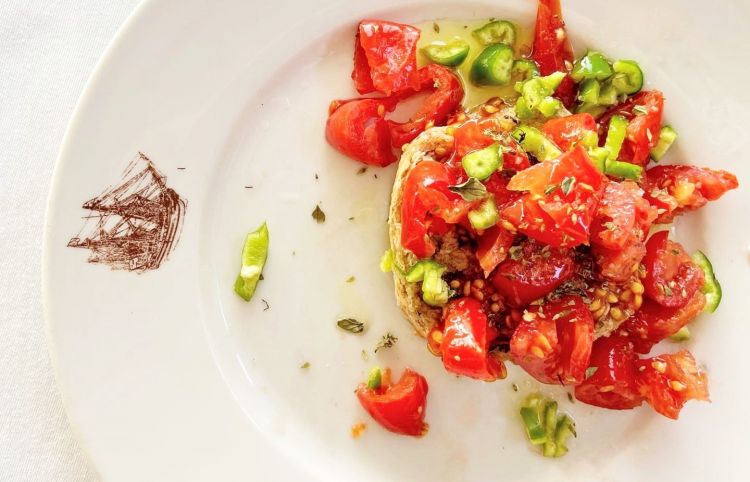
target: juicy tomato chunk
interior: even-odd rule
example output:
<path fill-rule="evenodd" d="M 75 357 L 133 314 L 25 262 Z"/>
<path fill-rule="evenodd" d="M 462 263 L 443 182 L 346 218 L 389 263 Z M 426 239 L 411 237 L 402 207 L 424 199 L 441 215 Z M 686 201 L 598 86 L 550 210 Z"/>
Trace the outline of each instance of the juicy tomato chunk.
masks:
<path fill-rule="evenodd" d="M 478 238 L 476 256 L 486 279 L 490 275 L 495 268 L 507 258 L 508 252 L 513 243 L 515 237 L 514 234 L 496 225 L 488 229 Z"/>
<path fill-rule="evenodd" d="M 694 358 L 690 352 L 685 349 L 673 354 L 666 354 L 644 359 L 636 362 L 637 372 L 637 383 L 640 393 L 653 408 L 657 412 L 671 419 L 677 419 L 682 408 L 687 401 L 691 399 L 709 401 L 709 395 L 706 374 L 698 367 Z"/>
<path fill-rule="evenodd" d="M 548 294 L 573 275 L 575 270 L 574 261 L 569 250 L 554 248 L 529 240 L 523 244 L 515 254 L 501 263 L 497 268 L 491 278 L 491 282 L 500 294 L 512 305 L 516 307 L 522 307 Z"/>
<path fill-rule="evenodd" d="M 535 26 L 533 49 L 531 56 L 538 64 L 542 75 L 548 75 L 558 71 L 563 72 L 569 72 L 572 67 L 574 55 L 571 43 L 566 32 L 561 9 L 560 0 L 539 0 Z M 563 102 L 566 107 L 570 107 L 575 103 L 576 86 L 569 74 L 557 89 L 555 95 Z"/>
<path fill-rule="evenodd" d="M 543 125 L 542 130 L 553 142 L 563 150 L 566 151 L 575 146 L 576 143 L 580 141 L 587 132 L 597 132 L 597 123 L 593 116 L 587 113 L 581 113 L 568 116 L 550 119 Z"/>
<path fill-rule="evenodd" d="M 594 337 L 594 322 L 587 307 L 579 296 L 566 296 L 558 300 L 530 308 L 524 315 L 523 319 L 516 328 L 510 342 L 510 351 L 512 360 L 523 368 L 536 379 L 544 383 L 560 383 L 566 385 L 582 383 L 585 371 L 588 366 Z"/>
<path fill-rule="evenodd" d="M 678 308 L 684 306 L 689 302 L 704 283 L 704 275 L 702 269 L 693 263 L 680 244 L 669 240 L 669 231 L 659 231 L 651 236 L 646 245 L 646 255 L 644 259 L 646 274 L 643 280 L 646 295 L 655 302 L 665 307 Z"/>
<path fill-rule="evenodd" d="M 638 389 L 636 381 L 636 374 L 635 363 L 637 358 L 634 352 L 632 343 L 626 338 L 613 334 L 608 337 L 601 337 L 594 342 L 591 354 L 589 367 L 592 371 L 586 379 L 575 388 L 575 398 L 588 404 L 604 408 L 621 410 L 634 408 L 642 404 L 643 398 Z"/>
<path fill-rule="evenodd" d="M 507 187 L 509 181 L 501 173 L 495 172 L 484 182 L 485 187 L 489 193 L 493 194 L 497 208 L 501 208 L 507 205 L 521 197 L 521 193 L 517 191 L 510 191 Z"/>
<path fill-rule="evenodd" d="M 473 298 L 465 297 L 450 302 L 447 306 L 443 320 L 444 328 L 442 341 L 440 345 L 443 363 L 446 370 L 452 373 L 484 381 L 491 381 L 505 377 L 505 369 L 501 360 L 489 354 L 488 348 L 491 341 L 491 336 L 487 317 L 483 310 L 480 302 Z"/>
<path fill-rule="evenodd" d="M 643 192 L 637 184 L 631 181 L 608 182 L 591 227 L 591 235 L 590 239 L 593 253 L 601 274 L 604 278 L 618 283 L 625 282 L 631 275 L 646 254 L 644 239 L 652 223 L 656 217 L 656 209 L 643 199 Z"/>
<path fill-rule="evenodd" d="M 364 94 L 376 91 L 389 95 L 407 90 L 419 90 L 420 84 L 419 74 L 417 69 L 416 52 L 417 44 L 421 31 L 413 26 L 380 20 L 363 20 L 359 24 L 355 41 L 354 69 L 352 76 L 359 94 Z"/>
<path fill-rule="evenodd" d="M 384 116 L 384 112 L 393 110 L 395 103 L 392 99 L 356 99 L 344 101 L 334 101 L 331 105 L 329 116 L 326 125 L 326 138 L 329 144 L 340 152 L 354 159 L 369 165 L 386 166 L 396 161 L 391 145 L 391 137 L 389 125 Z"/>
<path fill-rule="evenodd" d="M 519 231 L 530 237 L 556 247 L 570 247 L 589 242 L 589 229 L 605 184 L 606 179 L 592 164 L 583 146 L 578 146 L 574 150 L 564 153 L 556 159 L 539 163 L 516 174 L 509 182 L 508 190 L 527 191 L 522 197 L 502 211 L 501 217 L 512 224 Z"/>
<path fill-rule="evenodd" d="M 435 221 L 437 217 L 448 223 L 458 223 L 474 206 L 477 202 L 467 202 L 459 195 L 450 191 L 449 187 L 455 184 L 455 178 L 445 164 L 439 162 L 426 160 L 419 163 L 411 169 L 405 181 L 401 211 L 402 228 L 401 239 L 402 246 L 411 251 L 419 258 L 427 258 L 434 254 L 436 246 L 429 236 L 433 224 L 440 226 L 446 225 Z"/>
<path fill-rule="evenodd" d="M 464 94 L 463 88 L 459 79 L 450 69 L 436 64 L 429 64 L 419 70 L 420 86 L 418 92 L 431 92 L 408 122 L 403 123 L 389 121 L 393 146 L 399 148 L 416 138 L 430 123 L 436 126 L 443 125 L 451 115 L 459 107 Z"/>
<path fill-rule="evenodd" d="M 640 92 L 625 102 L 611 109 L 600 118 L 600 143 L 604 143 L 611 116 L 618 115 L 625 117 L 628 121 L 626 133 L 618 159 L 624 161 L 643 166 L 649 162 L 651 149 L 657 145 L 662 121 L 664 98 L 660 91 L 654 90 Z"/>
<path fill-rule="evenodd" d="M 627 332 L 629 338 L 633 343 L 636 352 L 647 354 L 655 344 L 677 332 L 703 312 L 706 301 L 704 294 L 698 290 L 685 306 L 674 308 L 666 307 L 646 298 L 639 310 L 619 327 L 619 331 Z"/>
<path fill-rule="evenodd" d="M 426 379 L 414 370 L 407 368 L 396 384 L 384 383 L 377 389 L 368 388 L 365 383 L 359 385 L 355 392 L 363 408 L 381 425 L 388 430 L 395 433 L 414 436 L 422 436 L 426 431 L 427 427 L 424 422 L 428 385 Z"/>
<path fill-rule="evenodd" d="M 709 201 L 717 200 L 726 192 L 738 187 L 738 182 L 736 176 L 723 170 L 715 170 L 687 165 L 660 165 L 646 170 L 646 199 L 659 210 L 658 223 L 670 223 L 674 217 L 685 212 L 695 210 L 703 206 Z"/>
<path fill-rule="evenodd" d="M 454 133 L 454 149 L 456 160 L 459 160 L 468 153 L 485 148 L 497 142 L 501 142 L 503 149 L 503 169 L 520 171 L 531 166 L 530 161 L 527 154 L 511 136 L 503 136 L 498 141 L 499 135 L 510 130 L 514 125 L 498 116 L 485 117 L 487 118 L 469 120 L 457 127 Z"/>

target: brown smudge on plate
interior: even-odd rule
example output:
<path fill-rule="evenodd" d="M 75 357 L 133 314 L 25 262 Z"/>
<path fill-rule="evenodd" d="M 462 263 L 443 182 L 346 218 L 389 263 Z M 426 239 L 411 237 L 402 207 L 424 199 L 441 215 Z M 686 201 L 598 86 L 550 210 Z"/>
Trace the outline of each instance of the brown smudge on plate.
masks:
<path fill-rule="evenodd" d="M 175 247 L 181 228 L 187 204 L 175 191 L 166 185 L 166 178 L 143 153 L 139 153 L 122 174 L 122 182 L 107 189 L 99 195 L 85 202 L 82 207 L 91 212 L 78 235 L 69 241 L 68 247 L 85 248 L 91 251 L 88 262 L 108 264 L 114 270 L 144 271 L 157 269 Z"/>

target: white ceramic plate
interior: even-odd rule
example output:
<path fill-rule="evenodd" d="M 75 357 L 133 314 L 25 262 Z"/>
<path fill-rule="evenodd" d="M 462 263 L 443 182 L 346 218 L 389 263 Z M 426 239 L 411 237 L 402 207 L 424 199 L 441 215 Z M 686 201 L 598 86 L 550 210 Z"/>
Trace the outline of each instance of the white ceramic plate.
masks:
<path fill-rule="evenodd" d="M 564 459 L 544 460 L 526 444 L 516 413 L 520 397 L 537 386 L 513 368 L 507 381 L 485 384 L 447 375 L 403 321 L 392 296 L 392 280 L 378 271 L 377 261 L 387 245 L 385 219 L 394 166 L 357 175 L 360 166 L 333 151 L 324 141 L 323 129 L 328 101 L 355 95 L 350 79 L 354 24 L 365 16 L 411 22 L 441 18 L 507 17 L 529 26 L 535 9 L 534 1 L 339 1 L 146 0 L 122 29 L 91 79 L 73 119 L 57 165 L 47 221 L 44 272 L 49 337 L 69 416 L 99 471 L 106 480 L 542 480 L 737 480 L 747 451 L 749 393 L 746 366 L 749 227 L 747 220 L 750 141 L 746 132 L 750 69 L 744 58 L 750 44 L 748 3 L 740 0 L 711 5 L 698 1 L 624 2 L 564 1 L 565 16 L 578 50 L 590 44 L 615 57 L 639 59 L 650 83 L 667 93 L 667 118 L 682 134 L 672 158 L 733 170 L 740 177 L 741 189 L 677 223 L 678 236 L 690 250 L 699 247 L 708 252 L 724 284 L 724 300 L 716 315 L 696 321 L 690 348 L 709 370 L 713 404 L 689 403 L 677 424 L 645 408 L 617 413 L 569 403 L 561 390 L 544 388 L 577 420 L 579 436 Z M 187 206 L 179 242 L 158 269 L 139 273 L 86 262 L 91 251 L 66 246 L 83 224 L 83 203 L 121 181 L 121 173 L 139 150 L 149 156 Z M 361 409 L 351 391 L 375 362 L 399 370 L 409 364 L 425 374 L 431 384 L 428 408 L 429 435 L 419 440 L 382 431 Z M 264 279 L 251 303 L 243 303 L 232 291 L 243 235 L 266 219 L 272 244 Z M 361 337 L 341 332 L 333 322 L 346 314 L 366 321 L 370 327 Z M 372 347 L 387 330 L 400 337 L 395 348 L 372 355 Z M 369 429 L 356 441 L 349 434 L 351 424 L 365 420 Z M 328 215 L 325 224 L 316 224 L 309 214 L 318 203 Z"/>

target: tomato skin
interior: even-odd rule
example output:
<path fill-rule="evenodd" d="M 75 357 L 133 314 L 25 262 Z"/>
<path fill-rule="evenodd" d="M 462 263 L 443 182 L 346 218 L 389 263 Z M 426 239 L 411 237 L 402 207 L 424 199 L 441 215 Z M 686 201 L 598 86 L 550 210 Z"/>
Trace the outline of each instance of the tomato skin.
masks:
<path fill-rule="evenodd" d="M 444 366 L 447 371 L 460 375 L 484 381 L 491 381 L 505 377 L 505 368 L 500 360 L 488 354 L 488 349 L 491 338 L 487 317 L 483 310 L 480 302 L 473 298 L 464 297 L 457 300 L 453 300 L 447 306 L 443 320 L 444 328 L 442 342 L 440 346 Z"/>
<path fill-rule="evenodd" d="M 663 94 L 657 90 L 640 92 L 625 102 L 612 108 L 600 118 L 600 142 L 602 146 L 606 138 L 610 118 L 616 114 L 624 117 L 628 120 L 626 135 L 618 159 L 638 165 L 644 166 L 649 162 L 651 149 L 658 143 L 660 128 L 662 121 L 664 101 Z M 635 107 L 639 107 L 637 112 Z"/>
<path fill-rule="evenodd" d="M 649 353 L 654 345 L 664 339 L 674 334 L 703 312 L 706 301 L 705 296 L 698 290 L 684 307 L 673 308 L 665 307 L 647 298 L 645 299 L 640 309 L 620 326 L 618 330 L 627 332 L 629 338 L 633 343 L 636 352 L 645 354 Z"/>
<path fill-rule="evenodd" d="M 419 90 L 420 82 L 416 59 L 416 52 L 417 44 L 421 31 L 413 26 L 380 20 L 364 20 L 359 23 L 355 43 L 354 69 L 352 76 L 359 94 L 364 94 L 377 91 L 388 96 L 392 94 L 408 90 Z"/>
<path fill-rule="evenodd" d="M 637 383 L 639 391 L 654 410 L 668 418 L 677 419 L 682 408 L 687 401 L 691 399 L 709 401 L 709 397 L 706 374 L 698 368 L 695 359 L 689 351 L 683 350 L 673 354 L 666 354 L 640 360 L 636 363 Z"/>
<path fill-rule="evenodd" d="M 532 57 L 539 66 L 541 75 L 548 75 L 554 72 L 569 72 L 574 58 L 572 46 L 566 32 L 559 0 L 539 0 L 535 26 L 535 30 Z M 555 95 L 563 102 L 566 107 L 570 107 L 575 103 L 576 85 L 568 74 L 557 89 Z M 557 34 L 562 30 L 562 35 Z"/>
<path fill-rule="evenodd" d="M 545 247 L 535 241 L 530 240 L 522 245 L 522 253 L 518 259 L 507 259 L 499 265 L 492 276 L 491 281 L 496 289 L 512 306 L 523 307 L 551 292 L 574 274 L 574 262 L 568 250 Z"/>
<path fill-rule="evenodd" d="M 508 250 L 512 245 L 515 237 L 514 234 L 496 225 L 488 229 L 478 238 L 476 254 L 480 266 L 483 270 L 485 278 L 489 276 L 495 268 L 507 258 Z"/>
<path fill-rule="evenodd" d="M 597 132 L 597 123 L 593 116 L 587 113 L 581 113 L 568 116 L 550 119 L 542 127 L 542 131 L 559 147 L 564 151 L 571 149 L 576 143 L 580 141 L 586 132 Z"/>
<path fill-rule="evenodd" d="M 428 385 L 426 380 L 423 376 L 407 367 L 397 383 L 392 385 L 383 384 L 379 389 L 369 389 L 365 383 L 359 385 L 355 392 L 363 408 L 381 425 L 389 431 L 400 434 L 414 436 L 422 436 L 425 432 L 427 426 L 424 422 Z"/>
<path fill-rule="evenodd" d="M 546 303 L 541 307 L 531 307 L 524 316 L 534 318 L 530 320 L 523 319 L 516 328 L 510 342 L 510 351 L 512 360 L 541 382 L 555 384 L 574 385 L 583 381 L 586 368 L 588 367 L 594 336 L 594 322 L 588 309 L 579 296 L 566 296 L 558 300 Z"/>
<path fill-rule="evenodd" d="M 680 244 L 669 240 L 669 231 L 659 231 L 651 236 L 646 244 L 646 255 L 643 262 L 646 269 L 646 276 L 642 279 L 646 295 L 655 302 L 665 307 L 678 308 L 687 304 L 704 283 L 704 274 L 700 267 L 693 263 Z"/>
<path fill-rule="evenodd" d="M 736 176 L 723 170 L 715 170 L 687 165 L 660 165 L 646 170 L 646 199 L 660 211 L 657 223 L 670 223 L 674 217 L 685 212 L 696 210 L 703 206 L 709 201 L 717 200 L 726 192 L 738 187 L 738 182 Z"/>
<path fill-rule="evenodd" d="M 391 137 L 388 123 L 383 116 L 385 111 L 390 111 L 396 106 L 392 99 L 354 99 L 345 101 L 335 101 L 331 106 L 331 110 L 326 125 L 326 138 L 329 144 L 341 153 L 366 164 L 378 166 L 386 166 L 396 161 L 391 145 Z"/>
<path fill-rule="evenodd" d="M 595 367 L 596 371 L 575 388 L 575 396 L 578 400 L 588 404 L 604 408 L 621 410 L 634 408 L 642 404 L 643 398 L 639 391 L 636 379 L 635 363 L 637 358 L 634 352 L 632 343 L 626 338 L 612 333 L 609 337 L 601 337 L 594 342 L 590 359 L 590 367 Z"/>

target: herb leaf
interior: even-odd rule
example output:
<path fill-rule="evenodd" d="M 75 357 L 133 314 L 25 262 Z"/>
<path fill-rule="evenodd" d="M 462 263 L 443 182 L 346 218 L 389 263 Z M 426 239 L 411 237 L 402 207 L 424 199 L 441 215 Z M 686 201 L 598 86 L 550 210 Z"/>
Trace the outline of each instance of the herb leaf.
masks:
<path fill-rule="evenodd" d="M 364 174 L 367 170 L 369 168 L 365 167 L 361 167 L 357 172 L 357 176 L 358 175 Z"/>
<path fill-rule="evenodd" d="M 357 334 L 364 332 L 364 323 L 352 318 L 345 318 L 337 321 L 337 326 L 342 329 L 349 332 Z"/>
<path fill-rule="evenodd" d="M 306 361 L 299 367 L 302 369 L 306 369 L 310 367 L 310 363 Z"/>
<path fill-rule="evenodd" d="M 435 33 L 440 33 L 440 29 L 439 25 L 435 22 L 433 22 L 433 29 Z"/>
<path fill-rule="evenodd" d="M 375 347 L 374 352 L 376 353 L 382 348 L 389 348 L 393 346 L 398 340 L 396 336 L 388 332 L 382 338 Z"/>
<path fill-rule="evenodd" d="M 476 178 L 470 177 L 468 180 L 461 184 L 450 186 L 449 190 L 460 195 L 465 201 L 474 201 L 483 199 L 488 196 L 488 192 L 485 186 Z"/>
<path fill-rule="evenodd" d="M 546 186 L 544 193 L 547 197 L 548 196 L 551 194 L 561 186 L 558 184 L 554 184 Z"/>
<path fill-rule="evenodd" d="M 561 189 L 564 195 L 568 195 L 572 189 L 575 179 L 574 177 L 567 177 L 562 181 L 561 185 Z"/>
<path fill-rule="evenodd" d="M 312 213 L 313 220 L 314 219 L 317 223 L 321 223 L 325 222 L 326 216 L 324 212 L 321 209 L 319 205 L 317 205 Z"/>
<path fill-rule="evenodd" d="M 592 366 L 590 367 L 588 367 L 585 372 L 585 379 L 587 379 L 594 375 L 598 369 L 598 367 Z"/>
<path fill-rule="evenodd" d="M 355 282 L 356 279 L 355 276 L 350 276 L 346 281 L 347 283 L 351 283 Z"/>

